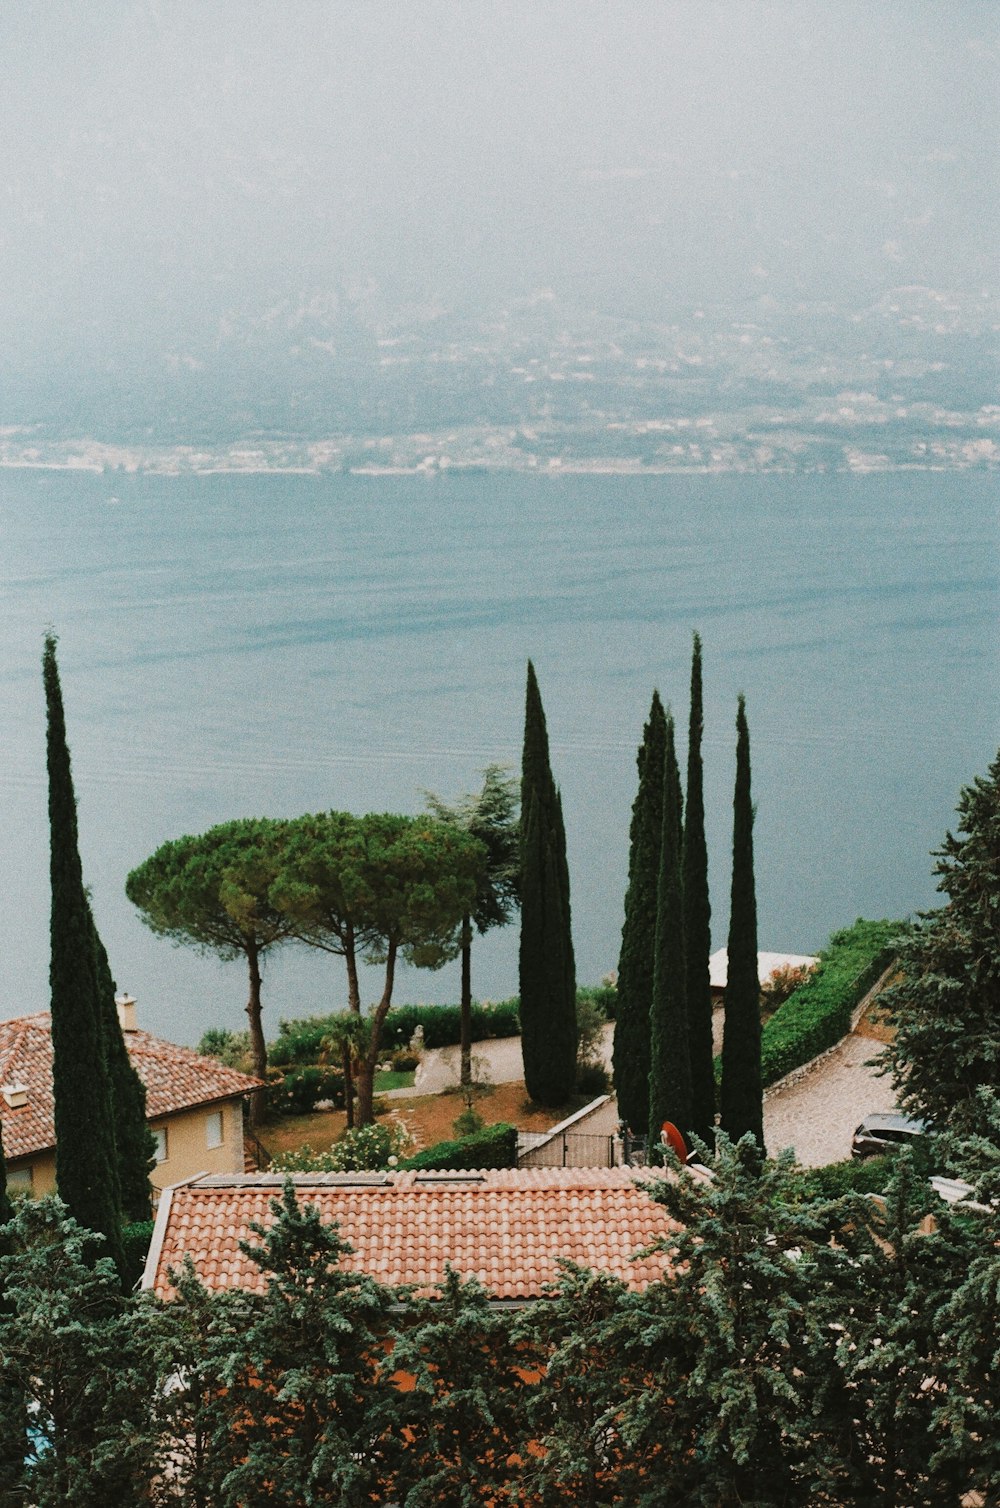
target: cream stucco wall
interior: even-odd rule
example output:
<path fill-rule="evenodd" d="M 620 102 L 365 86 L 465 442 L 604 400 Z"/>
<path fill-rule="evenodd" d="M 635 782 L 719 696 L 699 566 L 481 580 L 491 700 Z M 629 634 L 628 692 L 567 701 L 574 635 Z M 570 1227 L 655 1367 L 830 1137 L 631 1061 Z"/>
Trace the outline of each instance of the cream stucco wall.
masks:
<path fill-rule="evenodd" d="M 242 1173 L 244 1168 L 242 1101 L 238 1098 L 208 1106 L 202 1106 L 150 1121 L 152 1131 L 167 1129 L 167 1159 L 154 1165 L 150 1180 L 156 1195 L 165 1187 L 201 1173 Z M 35 1198 L 56 1192 L 55 1152 L 49 1151 L 34 1156 L 9 1160 L 8 1174 L 31 1168 L 30 1194 Z M 207 1146 L 208 1118 L 214 1112 L 222 1112 L 223 1143 L 214 1149 Z M 11 1179 L 12 1188 L 18 1189 L 16 1179 Z"/>
<path fill-rule="evenodd" d="M 200 1173 L 228 1173 L 244 1171 L 242 1103 L 239 1098 L 207 1107 L 203 1106 L 167 1117 L 149 1121 L 153 1132 L 165 1127 L 167 1134 L 167 1159 L 155 1165 L 151 1175 L 151 1181 L 156 1191 Z M 210 1149 L 207 1144 L 207 1128 L 210 1114 L 222 1111 L 223 1123 L 223 1140 L 220 1146 Z"/>

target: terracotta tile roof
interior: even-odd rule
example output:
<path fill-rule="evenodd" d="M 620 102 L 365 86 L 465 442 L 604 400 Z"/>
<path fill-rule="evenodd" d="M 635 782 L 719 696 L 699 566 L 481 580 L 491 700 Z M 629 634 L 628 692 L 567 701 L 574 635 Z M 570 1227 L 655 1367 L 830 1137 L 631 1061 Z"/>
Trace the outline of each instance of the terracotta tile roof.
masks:
<path fill-rule="evenodd" d="M 348 1269 L 367 1273 L 388 1285 L 411 1283 L 431 1294 L 443 1280 L 446 1262 L 464 1276 L 476 1275 L 497 1299 L 524 1300 L 540 1297 L 544 1284 L 556 1277 L 558 1257 L 615 1274 L 637 1290 L 663 1275 L 667 1262 L 664 1253 L 633 1263 L 633 1254 L 676 1228 L 665 1211 L 636 1182 L 636 1169 L 581 1169 L 492 1170 L 450 1175 L 392 1171 L 386 1174 L 297 1175 L 294 1179 L 300 1201 L 317 1206 L 324 1221 L 335 1221 L 354 1252 L 344 1260 Z M 203 1282 L 212 1289 L 234 1288 L 263 1293 L 266 1278 L 238 1249 L 252 1219 L 267 1225 L 274 1221 L 269 1202 L 281 1193 L 281 1177 L 269 1175 L 203 1177 L 164 1192 L 143 1284 L 164 1298 L 172 1295 L 168 1273 L 189 1254 Z"/>
<path fill-rule="evenodd" d="M 0 1085 L 20 1083 L 28 1089 L 27 1104 L 13 1110 L 0 1096 L 0 1116 L 6 1157 L 11 1160 L 53 1148 L 55 1140 L 53 1112 L 51 1026 L 48 1012 L 0 1022 Z M 151 1121 L 182 1110 L 244 1094 L 256 1087 L 258 1081 L 209 1057 L 138 1030 L 124 1034 L 131 1059 L 147 1089 L 147 1114 Z"/>

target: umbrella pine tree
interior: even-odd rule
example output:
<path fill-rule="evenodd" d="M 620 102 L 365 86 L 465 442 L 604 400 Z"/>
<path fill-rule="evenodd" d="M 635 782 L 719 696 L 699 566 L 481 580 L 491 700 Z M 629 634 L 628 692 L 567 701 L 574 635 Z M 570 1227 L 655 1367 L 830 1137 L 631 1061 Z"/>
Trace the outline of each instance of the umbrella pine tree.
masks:
<path fill-rule="evenodd" d="M 659 694 L 654 690 L 649 716 L 637 757 L 639 781 L 631 819 L 629 873 L 619 965 L 613 1055 L 614 1081 L 620 1118 L 636 1132 L 644 1134 L 649 1121 L 650 1026 L 654 968 L 657 903 L 662 835 L 666 720 Z"/>

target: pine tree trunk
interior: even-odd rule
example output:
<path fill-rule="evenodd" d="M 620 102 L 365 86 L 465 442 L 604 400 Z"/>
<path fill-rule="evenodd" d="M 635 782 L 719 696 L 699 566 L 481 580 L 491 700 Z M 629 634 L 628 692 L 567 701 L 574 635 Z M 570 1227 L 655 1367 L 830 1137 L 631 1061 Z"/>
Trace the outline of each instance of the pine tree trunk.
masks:
<path fill-rule="evenodd" d="M 461 937 L 461 986 L 460 1011 L 460 1084 L 463 1089 L 471 1088 L 472 1082 L 471 1054 L 472 1042 L 471 1009 L 472 1002 L 471 989 L 471 961 L 472 927 L 470 915 L 465 915 L 462 920 Z"/>
<path fill-rule="evenodd" d="M 357 1126 L 362 1127 L 373 1124 L 374 1080 L 380 1053 L 381 1030 L 391 1004 L 397 948 L 397 943 L 389 943 L 387 954 L 383 994 L 371 1019 L 370 1037 L 366 1052 L 360 1063 L 357 1078 Z"/>
<path fill-rule="evenodd" d="M 344 953 L 348 982 L 348 1007 L 352 1014 L 361 1015 L 361 1007 L 359 982 L 355 941 L 353 927 L 348 927 L 344 942 Z"/>
<path fill-rule="evenodd" d="M 341 1045 L 341 1058 L 344 1086 L 346 1121 L 346 1128 L 351 1130 L 354 1126 L 354 1090 L 351 1045 L 345 1037 Z"/>
<path fill-rule="evenodd" d="M 248 1017 L 253 1070 L 256 1077 L 266 1082 L 267 1068 L 267 1055 L 261 1015 L 261 977 L 258 948 L 253 941 L 247 941 L 245 948 L 248 963 L 249 983 L 249 998 L 245 1009 Z M 250 1123 L 255 1126 L 263 1123 L 266 1104 L 266 1090 L 262 1088 L 253 1092 L 250 1097 Z"/>

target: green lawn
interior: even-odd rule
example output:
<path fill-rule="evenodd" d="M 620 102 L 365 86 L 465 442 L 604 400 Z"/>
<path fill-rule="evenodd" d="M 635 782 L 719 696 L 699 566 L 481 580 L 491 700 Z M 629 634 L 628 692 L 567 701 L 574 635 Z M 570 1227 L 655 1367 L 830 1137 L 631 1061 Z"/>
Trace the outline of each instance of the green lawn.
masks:
<path fill-rule="evenodd" d="M 375 1075 L 374 1088 L 376 1093 L 396 1089 L 413 1087 L 415 1079 L 415 1070 L 404 1072 L 390 1071 L 380 1072 Z"/>

